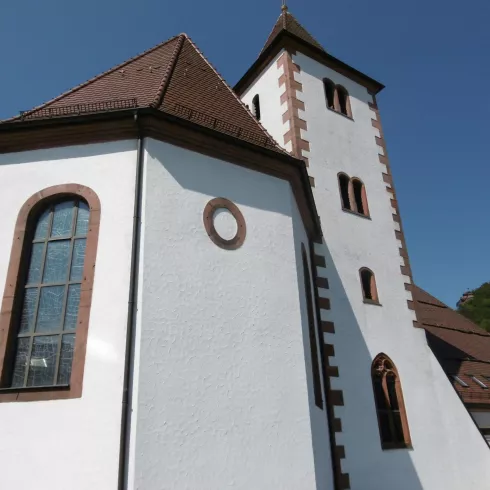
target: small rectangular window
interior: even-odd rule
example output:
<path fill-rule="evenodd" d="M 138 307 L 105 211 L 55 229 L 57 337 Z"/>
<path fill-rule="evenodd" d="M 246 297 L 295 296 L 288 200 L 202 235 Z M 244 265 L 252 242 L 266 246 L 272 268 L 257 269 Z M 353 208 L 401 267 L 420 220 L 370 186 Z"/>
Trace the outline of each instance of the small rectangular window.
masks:
<path fill-rule="evenodd" d="M 475 376 L 472 376 L 470 375 L 473 381 L 477 383 L 480 387 L 484 389 L 488 389 L 488 386 L 486 385 L 480 380 Z"/>
<path fill-rule="evenodd" d="M 463 387 L 469 387 L 469 385 L 458 376 L 456 375 L 451 375 L 451 377 Z"/>

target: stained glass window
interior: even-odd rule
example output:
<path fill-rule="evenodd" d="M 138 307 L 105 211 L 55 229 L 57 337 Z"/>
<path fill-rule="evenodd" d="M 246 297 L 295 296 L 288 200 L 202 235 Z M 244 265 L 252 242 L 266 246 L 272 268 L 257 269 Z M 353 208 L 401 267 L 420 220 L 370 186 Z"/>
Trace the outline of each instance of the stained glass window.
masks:
<path fill-rule="evenodd" d="M 17 337 L 16 353 L 13 368 L 12 387 L 50 386 L 69 384 L 76 336 L 76 330 L 85 255 L 86 236 L 88 232 L 89 208 L 85 202 L 77 198 L 60 201 L 48 206 L 39 217 L 35 226 L 30 254 Z"/>

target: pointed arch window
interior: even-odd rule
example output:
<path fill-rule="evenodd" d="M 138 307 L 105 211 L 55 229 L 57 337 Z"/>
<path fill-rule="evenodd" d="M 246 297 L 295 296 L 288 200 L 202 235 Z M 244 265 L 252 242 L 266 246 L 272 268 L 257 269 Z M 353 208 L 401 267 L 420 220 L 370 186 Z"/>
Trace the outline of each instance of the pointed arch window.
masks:
<path fill-rule="evenodd" d="M 0 327 L 0 401 L 13 401 L 5 393 L 5 389 L 11 392 L 17 390 L 15 401 L 26 401 L 59 398 L 73 398 L 81 396 L 84 363 L 100 212 L 100 206 L 97 196 L 88 188 L 74 184 L 67 184 L 46 189 L 34 195 L 25 203 L 18 217 L 3 301 Z"/>
<path fill-rule="evenodd" d="M 331 80 L 327 78 L 324 78 L 323 81 L 326 103 L 327 107 L 332 110 L 340 113 L 352 119 L 352 113 L 349 94 L 347 90 L 341 85 L 337 85 Z"/>
<path fill-rule="evenodd" d="M 361 268 L 359 272 L 360 276 L 362 290 L 364 302 L 379 305 L 379 301 L 375 278 L 374 274 L 370 269 L 366 268 Z"/>
<path fill-rule="evenodd" d="M 254 115 L 256 119 L 260 121 L 261 117 L 260 99 L 259 94 L 257 94 L 253 97 L 252 101 L 253 115 Z"/>
<path fill-rule="evenodd" d="M 350 177 L 342 172 L 338 174 L 339 191 L 340 190 L 342 209 L 348 211 L 370 218 L 366 189 L 363 182 L 357 177 Z"/>
<path fill-rule="evenodd" d="M 371 374 L 381 442 L 382 449 L 411 448 L 411 441 L 408 423 L 399 376 L 395 366 L 389 357 L 384 354 L 379 354 L 372 363 Z"/>
<path fill-rule="evenodd" d="M 323 408 L 322 391 L 320 373 L 320 367 L 318 355 L 317 334 L 316 336 L 315 320 L 313 312 L 313 297 L 311 283 L 311 277 L 305 248 L 302 244 L 302 254 L 303 270 L 306 301 L 310 349 L 312 372 L 314 395 L 316 407 Z"/>

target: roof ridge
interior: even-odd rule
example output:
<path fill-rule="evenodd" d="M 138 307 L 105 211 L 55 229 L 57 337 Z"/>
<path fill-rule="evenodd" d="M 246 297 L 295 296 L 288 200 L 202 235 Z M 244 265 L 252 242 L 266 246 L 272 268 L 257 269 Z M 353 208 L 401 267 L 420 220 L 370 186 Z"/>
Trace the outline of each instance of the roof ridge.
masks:
<path fill-rule="evenodd" d="M 280 19 L 283 14 L 283 12 L 281 12 L 268 35 L 266 39 L 266 43 L 262 48 L 259 54 L 260 55 L 265 49 L 269 40 L 269 39 L 274 31 Z"/>
<path fill-rule="evenodd" d="M 423 321 L 422 324 L 428 326 L 428 327 L 439 328 L 446 330 L 455 331 L 467 334 L 480 336 L 485 337 L 489 337 L 490 333 L 482 329 L 476 325 L 476 328 L 480 328 L 481 332 L 469 330 L 460 329 L 456 328 L 448 327 L 442 325 L 430 323 L 426 321 Z"/>
<path fill-rule="evenodd" d="M 298 20 L 295 16 L 288 11 L 286 11 L 286 16 L 288 13 L 291 17 L 298 25 L 300 27 L 316 42 L 319 46 L 322 46 L 322 45 L 310 32 L 310 31 L 305 28 Z M 323 47 L 321 48 L 324 49 Z"/>
<path fill-rule="evenodd" d="M 218 77 L 233 96 L 237 102 L 241 105 L 254 120 L 261 129 L 266 136 L 273 142 L 277 150 L 280 150 L 281 153 L 291 156 L 289 152 L 285 151 L 276 141 L 262 125 L 253 115 L 243 102 L 218 71 L 211 63 L 192 40 L 188 35 L 186 38 L 198 53 Z"/>
<path fill-rule="evenodd" d="M 40 109 L 50 105 L 64 97 L 73 93 L 83 88 L 105 76 L 123 67 L 141 57 L 148 54 L 157 49 L 174 40 L 180 36 L 172 36 L 172 37 L 144 51 L 121 63 L 91 78 L 67 91 L 25 112 L 21 116 L 17 116 L 7 119 L 1 122 L 12 120 L 29 115 Z"/>
<path fill-rule="evenodd" d="M 172 54 L 170 61 L 164 74 L 163 75 L 161 83 L 154 100 L 150 105 L 156 108 L 162 103 L 165 92 L 174 69 L 179 55 L 183 45 L 186 38 L 188 38 L 187 34 L 181 33 L 178 37 L 179 39 Z"/>
<path fill-rule="evenodd" d="M 283 16 L 283 29 L 287 30 L 287 17 L 288 11 L 287 9 L 283 9 L 281 13 L 281 16 Z"/>
<path fill-rule="evenodd" d="M 284 32 L 309 44 L 325 52 L 325 50 L 320 42 L 313 36 L 310 33 L 284 5 L 281 12 L 281 13 L 277 19 L 259 55 L 260 56 L 268 47 L 272 45 L 277 38 Z"/>

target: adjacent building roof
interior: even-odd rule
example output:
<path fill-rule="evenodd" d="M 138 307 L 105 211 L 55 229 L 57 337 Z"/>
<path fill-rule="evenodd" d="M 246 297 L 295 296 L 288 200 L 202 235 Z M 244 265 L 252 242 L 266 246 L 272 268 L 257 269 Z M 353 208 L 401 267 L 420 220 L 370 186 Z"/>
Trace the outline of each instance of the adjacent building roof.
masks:
<path fill-rule="evenodd" d="M 186 34 L 181 34 L 101 74 L 49 101 L 8 121 L 24 121 L 120 110 L 131 108 L 152 108 L 193 122 L 206 127 L 281 153 L 286 153 L 274 140 L 253 116 Z"/>
<path fill-rule="evenodd" d="M 288 10 L 286 6 L 283 6 L 281 13 L 268 38 L 261 52 L 267 49 L 269 45 L 271 45 L 274 40 L 282 31 L 286 31 L 308 43 L 322 50 L 324 49 L 321 45 L 297 20 Z"/>
<path fill-rule="evenodd" d="M 415 286 L 413 292 L 418 320 L 426 331 L 429 345 L 458 393 L 466 404 L 482 404 L 490 406 L 490 333 L 482 329 L 425 291 Z M 453 377 L 457 376 L 462 383 Z M 483 387 L 480 383 L 484 384 L 487 388 Z"/>

